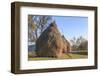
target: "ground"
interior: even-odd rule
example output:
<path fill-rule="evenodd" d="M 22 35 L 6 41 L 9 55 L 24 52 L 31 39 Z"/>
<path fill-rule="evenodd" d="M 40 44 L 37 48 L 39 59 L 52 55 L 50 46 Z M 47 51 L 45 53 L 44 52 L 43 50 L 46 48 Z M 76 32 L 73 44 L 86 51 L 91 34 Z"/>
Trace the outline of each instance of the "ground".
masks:
<path fill-rule="evenodd" d="M 28 60 L 30 61 L 37 60 L 51 60 L 64 59 L 80 59 L 87 58 L 87 55 L 82 54 L 78 54 L 71 53 L 67 54 L 62 54 L 64 55 L 60 58 L 56 58 L 46 57 L 35 57 L 29 56 Z"/>

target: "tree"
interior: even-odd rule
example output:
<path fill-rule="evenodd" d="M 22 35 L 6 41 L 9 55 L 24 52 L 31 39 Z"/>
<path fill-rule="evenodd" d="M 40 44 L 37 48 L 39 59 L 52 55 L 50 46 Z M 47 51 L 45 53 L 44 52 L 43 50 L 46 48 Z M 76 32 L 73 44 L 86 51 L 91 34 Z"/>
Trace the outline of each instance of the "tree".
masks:
<path fill-rule="evenodd" d="M 34 30 L 36 29 L 36 26 L 32 20 L 32 15 L 29 15 L 28 18 L 28 40 L 32 42 L 33 41 L 34 42 L 36 38 L 34 34 Z"/>
<path fill-rule="evenodd" d="M 40 16 L 39 19 L 39 27 L 41 34 L 47 27 L 49 23 L 50 25 L 49 21 L 51 20 L 51 17 L 50 16 Z"/>
<path fill-rule="evenodd" d="M 83 42 L 82 41 L 78 48 L 80 50 L 88 50 L 88 41 L 87 40 Z"/>
<path fill-rule="evenodd" d="M 29 30 L 31 30 L 30 35 L 34 37 L 36 41 L 38 38 L 41 34 L 48 26 L 52 21 L 52 17 L 50 16 L 38 16 L 31 15 L 27 16 L 29 17 Z"/>
<path fill-rule="evenodd" d="M 88 45 L 88 41 L 81 36 L 77 38 L 74 37 L 71 41 L 72 43 L 72 50 L 74 51 L 78 50 L 77 51 L 83 50 L 87 50 Z"/>
<path fill-rule="evenodd" d="M 78 44 L 78 39 L 75 37 L 73 37 L 72 41 L 71 39 L 72 46 L 72 50 L 75 51 L 77 50 L 78 46 L 77 42 Z"/>

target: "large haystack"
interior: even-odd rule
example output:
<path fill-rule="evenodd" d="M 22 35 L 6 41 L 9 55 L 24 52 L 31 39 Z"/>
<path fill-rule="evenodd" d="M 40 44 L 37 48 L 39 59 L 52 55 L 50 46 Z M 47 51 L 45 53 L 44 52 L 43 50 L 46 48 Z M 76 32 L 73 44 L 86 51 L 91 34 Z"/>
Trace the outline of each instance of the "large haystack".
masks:
<path fill-rule="evenodd" d="M 67 51 L 67 46 L 66 48 L 67 43 L 65 42 L 64 41 L 64 40 L 61 35 L 55 23 L 51 23 L 49 27 L 45 30 L 44 31 L 37 40 L 36 43 L 36 52 L 37 56 L 42 57 L 53 57 L 60 58 L 64 52 L 66 49 Z"/>

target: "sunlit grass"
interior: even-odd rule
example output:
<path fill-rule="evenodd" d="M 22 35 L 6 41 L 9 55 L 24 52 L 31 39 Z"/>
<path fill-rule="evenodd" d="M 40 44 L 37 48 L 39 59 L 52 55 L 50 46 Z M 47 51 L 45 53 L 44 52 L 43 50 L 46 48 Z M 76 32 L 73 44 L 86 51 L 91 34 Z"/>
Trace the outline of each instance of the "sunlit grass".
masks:
<path fill-rule="evenodd" d="M 38 60 L 54 60 L 58 59 L 56 60 L 61 59 L 80 59 L 87 58 L 87 55 L 75 54 L 70 53 L 68 54 L 62 54 L 64 55 L 60 58 L 47 57 L 29 57 L 28 59 L 29 61 Z"/>

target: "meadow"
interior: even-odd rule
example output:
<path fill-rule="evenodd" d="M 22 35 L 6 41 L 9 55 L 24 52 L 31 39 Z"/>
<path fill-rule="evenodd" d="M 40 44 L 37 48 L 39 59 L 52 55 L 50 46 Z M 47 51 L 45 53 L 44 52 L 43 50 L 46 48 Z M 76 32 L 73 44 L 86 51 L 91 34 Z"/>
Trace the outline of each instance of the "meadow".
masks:
<path fill-rule="evenodd" d="M 86 51 L 84 52 L 80 52 L 76 53 L 78 52 L 72 53 L 62 54 L 64 55 L 60 58 L 48 57 L 37 57 L 35 54 L 35 52 L 29 52 L 28 55 L 28 59 L 29 61 L 38 60 L 53 60 L 66 59 L 81 59 L 88 58 L 87 52 Z"/>

